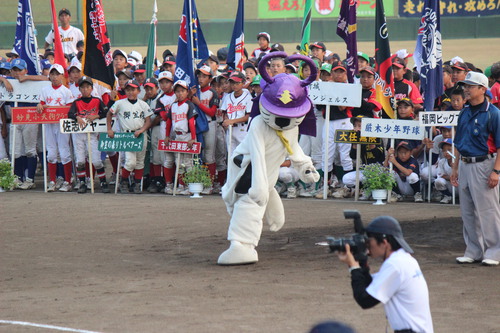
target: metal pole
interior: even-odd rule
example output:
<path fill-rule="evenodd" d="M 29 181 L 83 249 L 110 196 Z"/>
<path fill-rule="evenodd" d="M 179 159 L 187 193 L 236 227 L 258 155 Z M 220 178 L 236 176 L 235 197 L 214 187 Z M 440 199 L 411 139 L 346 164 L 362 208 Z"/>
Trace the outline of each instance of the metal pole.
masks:
<path fill-rule="evenodd" d="M 360 167 L 361 151 L 360 153 L 361 148 L 361 144 L 356 144 L 356 171 L 355 190 L 355 201 L 358 201 L 359 197 L 359 193 L 360 175 Z"/>
<path fill-rule="evenodd" d="M 174 181 L 173 196 L 176 196 L 177 186 L 178 182 L 178 178 L 180 166 L 180 152 L 177 152 L 176 170 L 175 173 Z"/>
<path fill-rule="evenodd" d="M 430 204 L 431 200 L 431 196 L 432 190 L 431 192 L 432 182 L 432 151 L 433 150 L 429 149 L 428 162 L 428 201 Z M 432 128 L 430 128 L 429 133 L 429 140 L 432 140 Z M 425 150 L 426 148 L 424 144 L 424 146 L 424 156 L 425 154 Z"/>
<path fill-rule="evenodd" d="M 452 156 L 452 166 L 454 162 L 455 163 L 456 156 L 455 154 L 455 146 L 454 142 L 455 132 L 455 127 L 452 127 L 452 152 L 455 156 L 454 159 Z M 455 205 L 456 203 L 456 190 L 455 186 L 452 186 L 452 204 Z"/>
<path fill-rule="evenodd" d="M 122 153 L 120 150 L 118 160 L 118 164 L 116 173 L 115 190 L 115 194 L 117 194 L 118 190 L 118 185 L 121 181 L 120 182 L 121 165 L 122 157 Z"/>
<path fill-rule="evenodd" d="M 323 199 L 325 200 L 327 199 L 328 191 L 328 162 L 329 144 L 330 112 L 330 105 L 326 105 L 325 120 L 324 131 L 324 135 L 323 140 L 325 144 L 324 152 L 323 165 L 323 171 L 324 175 L 323 184 Z"/>
<path fill-rule="evenodd" d="M 94 191 L 94 182 L 93 163 L 92 155 L 91 140 L 91 133 L 87 133 L 87 139 L 89 162 L 89 166 L 91 185 L 91 192 L 93 195 Z"/>
<path fill-rule="evenodd" d="M 47 159 L 46 140 L 46 128 L 45 124 L 42 124 L 42 139 L 43 159 L 44 179 L 44 191 L 46 194 L 47 190 L 48 183 L 47 176 Z"/>

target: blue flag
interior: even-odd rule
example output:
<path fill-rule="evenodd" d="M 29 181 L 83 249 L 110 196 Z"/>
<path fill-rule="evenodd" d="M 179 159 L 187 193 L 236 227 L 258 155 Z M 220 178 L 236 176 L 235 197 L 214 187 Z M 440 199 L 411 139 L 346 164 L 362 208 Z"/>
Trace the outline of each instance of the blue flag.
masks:
<path fill-rule="evenodd" d="M 439 97 L 443 94 L 442 53 L 442 43 L 440 29 L 440 2 L 433 0 L 425 0 L 420 26 L 418 32 L 417 41 L 414 56 L 414 60 L 421 77 L 421 89 L 423 93 L 424 103 L 424 110 L 431 112 L 434 108 L 435 99 Z"/>
<path fill-rule="evenodd" d="M 227 64 L 232 68 L 239 71 L 243 71 L 244 42 L 244 0 L 238 0 L 238 8 L 230 44 L 227 57 Z"/>
<path fill-rule="evenodd" d="M 175 80 L 183 80 L 187 82 L 190 87 L 198 85 L 194 73 L 195 67 L 204 62 L 209 56 L 208 48 L 202 32 L 194 0 L 185 0 L 181 19 L 178 42 L 178 46 L 176 62 Z"/>
<path fill-rule="evenodd" d="M 180 80 L 186 81 L 189 87 L 198 86 L 197 79 L 195 75 L 195 66 L 201 65 L 209 56 L 208 48 L 202 32 L 194 0 L 185 0 L 181 19 L 178 42 L 178 47 L 176 61 L 175 81 Z M 198 110 L 198 114 L 203 116 L 198 116 L 196 120 L 197 141 L 203 143 L 203 137 L 202 133 L 208 130 L 208 121 L 202 112 Z"/>
<path fill-rule="evenodd" d="M 15 41 L 14 44 L 14 50 L 18 53 L 20 58 L 26 61 L 28 68 L 28 74 L 33 75 L 40 74 L 40 64 L 37 51 L 37 43 L 35 33 L 34 21 L 32 15 L 30 0 L 19 0 L 17 17 Z"/>

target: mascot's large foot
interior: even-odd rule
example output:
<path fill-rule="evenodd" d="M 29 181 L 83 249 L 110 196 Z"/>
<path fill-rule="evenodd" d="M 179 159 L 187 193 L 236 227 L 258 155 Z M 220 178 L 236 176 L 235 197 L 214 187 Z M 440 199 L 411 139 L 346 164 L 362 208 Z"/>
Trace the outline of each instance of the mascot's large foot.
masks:
<path fill-rule="evenodd" d="M 246 244 L 236 241 L 231 241 L 230 247 L 219 256 L 217 264 L 220 265 L 242 265 L 256 263 L 258 260 L 258 255 L 256 250 L 254 246 L 250 244 Z"/>

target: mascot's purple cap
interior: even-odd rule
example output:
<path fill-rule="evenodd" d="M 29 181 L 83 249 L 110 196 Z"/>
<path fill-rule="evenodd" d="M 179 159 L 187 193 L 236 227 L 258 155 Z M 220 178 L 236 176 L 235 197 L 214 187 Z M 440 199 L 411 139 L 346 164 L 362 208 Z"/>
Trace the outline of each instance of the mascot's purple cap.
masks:
<path fill-rule="evenodd" d="M 266 82 L 261 96 L 260 97 L 260 102 L 265 109 L 271 113 L 278 116 L 290 118 L 298 118 L 304 116 L 311 110 L 312 104 L 309 98 L 306 86 L 313 82 L 317 74 L 317 70 L 316 66 L 309 66 L 314 70 L 311 70 L 311 74 L 307 79 L 303 80 L 298 79 L 295 75 L 291 75 L 283 73 L 279 74 L 274 77 L 270 77 L 265 68 L 266 64 L 271 58 L 280 57 L 286 58 L 286 53 L 282 52 L 274 52 L 263 57 L 259 64 L 259 72 L 262 73 L 262 77 Z M 298 59 L 307 61 L 311 59 L 302 56 L 294 55 L 289 57 L 290 61 L 295 60 L 291 58 L 301 57 Z"/>
<path fill-rule="evenodd" d="M 308 97 L 306 88 L 300 85 L 300 80 L 295 76 L 282 73 L 274 77 L 274 82 L 268 85 L 262 94 L 260 101 L 266 110 L 275 115 L 290 118 L 298 118 L 304 116 L 311 108 L 312 104 Z"/>

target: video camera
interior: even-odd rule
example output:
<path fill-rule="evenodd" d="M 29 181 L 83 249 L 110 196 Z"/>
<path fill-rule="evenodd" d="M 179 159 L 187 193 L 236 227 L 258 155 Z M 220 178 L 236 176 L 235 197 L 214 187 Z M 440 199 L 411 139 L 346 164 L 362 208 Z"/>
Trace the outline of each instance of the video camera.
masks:
<path fill-rule="evenodd" d="M 331 252 L 339 251 L 340 252 L 345 252 L 346 250 L 345 244 L 349 244 L 350 250 L 353 254 L 354 258 L 360 263 L 361 267 L 366 266 L 367 258 L 367 251 L 366 244 L 367 238 L 361 218 L 359 211 L 355 210 L 344 210 L 344 217 L 347 219 L 353 219 L 355 233 L 349 238 L 341 238 L 327 237 L 327 242 L 330 248 Z"/>

